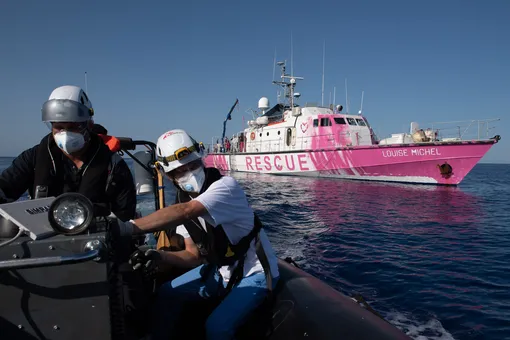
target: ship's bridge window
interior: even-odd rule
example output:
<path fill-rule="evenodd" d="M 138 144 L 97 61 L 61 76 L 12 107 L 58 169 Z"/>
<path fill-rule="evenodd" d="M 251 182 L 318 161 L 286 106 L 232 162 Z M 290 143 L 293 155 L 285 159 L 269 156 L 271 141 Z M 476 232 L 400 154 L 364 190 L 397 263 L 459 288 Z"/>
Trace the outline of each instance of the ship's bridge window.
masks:
<path fill-rule="evenodd" d="M 351 125 L 357 125 L 357 124 L 354 118 L 347 118 L 347 120 L 350 126 Z"/>
<path fill-rule="evenodd" d="M 362 119 L 356 119 L 357 122 L 359 126 L 367 126 L 364 120 Z"/>
<path fill-rule="evenodd" d="M 328 118 L 321 118 L 321 122 L 320 122 L 321 124 L 319 125 L 324 126 L 331 126 L 332 124 L 331 125 L 331 120 Z"/>
<path fill-rule="evenodd" d="M 334 118 L 335 123 L 338 124 L 346 124 L 345 119 L 342 117 L 336 117 L 338 118 Z"/>
<path fill-rule="evenodd" d="M 314 119 L 313 122 L 313 127 L 318 127 L 319 126 L 318 121 L 318 119 Z"/>

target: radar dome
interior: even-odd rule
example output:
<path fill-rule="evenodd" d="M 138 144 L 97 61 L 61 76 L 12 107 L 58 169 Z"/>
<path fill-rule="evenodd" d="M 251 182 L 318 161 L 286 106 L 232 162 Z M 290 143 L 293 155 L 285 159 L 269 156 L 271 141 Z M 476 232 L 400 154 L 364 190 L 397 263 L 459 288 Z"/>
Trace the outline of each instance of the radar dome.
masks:
<path fill-rule="evenodd" d="M 262 110 L 267 110 L 269 107 L 269 99 L 266 97 L 262 97 L 261 99 L 260 97 L 258 104 L 258 108 Z"/>

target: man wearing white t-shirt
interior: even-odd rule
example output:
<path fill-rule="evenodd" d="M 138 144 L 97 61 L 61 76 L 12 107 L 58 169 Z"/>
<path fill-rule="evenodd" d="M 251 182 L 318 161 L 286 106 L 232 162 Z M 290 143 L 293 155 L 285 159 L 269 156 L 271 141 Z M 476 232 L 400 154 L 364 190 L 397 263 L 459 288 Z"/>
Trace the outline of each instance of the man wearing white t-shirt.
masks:
<path fill-rule="evenodd" d="M 145 233 L 176 228 L 178 233 L 184 237 L 185 250 L 175 252 L 159 251 L 150 251 L 146 255 L 162 266 L 167 265 L 189 268 L 194 268 L 160 288 L 157 304 L 152 339 L 169 339 L 174 332 L 179 313 L 186 302 L 212 297 L 222 299 L 220 304 L 209 316 L 206 323 L 207 339 L 232 339 L 237 329 L 254 309 L 262 303 L 270 290 L 274 289 L 279 277 L 277 258 L 259 220 L 255 215 L 247 200 L 246 195 L 235 179 L 221 175 L 216 168 L 204 168 L 198 143 L 182 130 L 171 130 L 162 135 L 158 140 L 156 149 L 159 162 L 164 172 L 175 185 L 178 193 L 176 204 L 157 211 L 147 216 L 126 223 L 122 228 L 132 228 L 132 233 Z"/>

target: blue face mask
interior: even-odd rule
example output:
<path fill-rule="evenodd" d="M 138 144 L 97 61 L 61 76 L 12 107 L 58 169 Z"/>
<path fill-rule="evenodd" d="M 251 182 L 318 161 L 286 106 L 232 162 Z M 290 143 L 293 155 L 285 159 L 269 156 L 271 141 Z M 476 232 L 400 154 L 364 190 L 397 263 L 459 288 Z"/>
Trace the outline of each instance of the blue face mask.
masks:
<path fill-rule="evenodd" d="M 192 192 L 199 193 L 205 181 L 205 172 L 202 166 L 194 170 L 189 172 L 185 175 L 175 180 L 181 189 L 187 192 Z"/>

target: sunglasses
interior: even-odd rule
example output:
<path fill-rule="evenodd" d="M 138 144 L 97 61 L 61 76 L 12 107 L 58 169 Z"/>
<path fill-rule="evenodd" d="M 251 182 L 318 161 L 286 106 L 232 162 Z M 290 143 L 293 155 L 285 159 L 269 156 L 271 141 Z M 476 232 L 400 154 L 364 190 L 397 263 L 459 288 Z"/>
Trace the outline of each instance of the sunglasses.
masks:
<path fill-rule="evenodd" d="M 162 163 L 166 166 L 168 166 L 169 162 L 175 161 L 176 160 L 180 160 L 186 157 L 197 150 L 195 146 L 194 145 L 190 147 L 183 147 L 175 151 L 174 154 L 166 157 L 157 156 L 157 160 Z"/>

